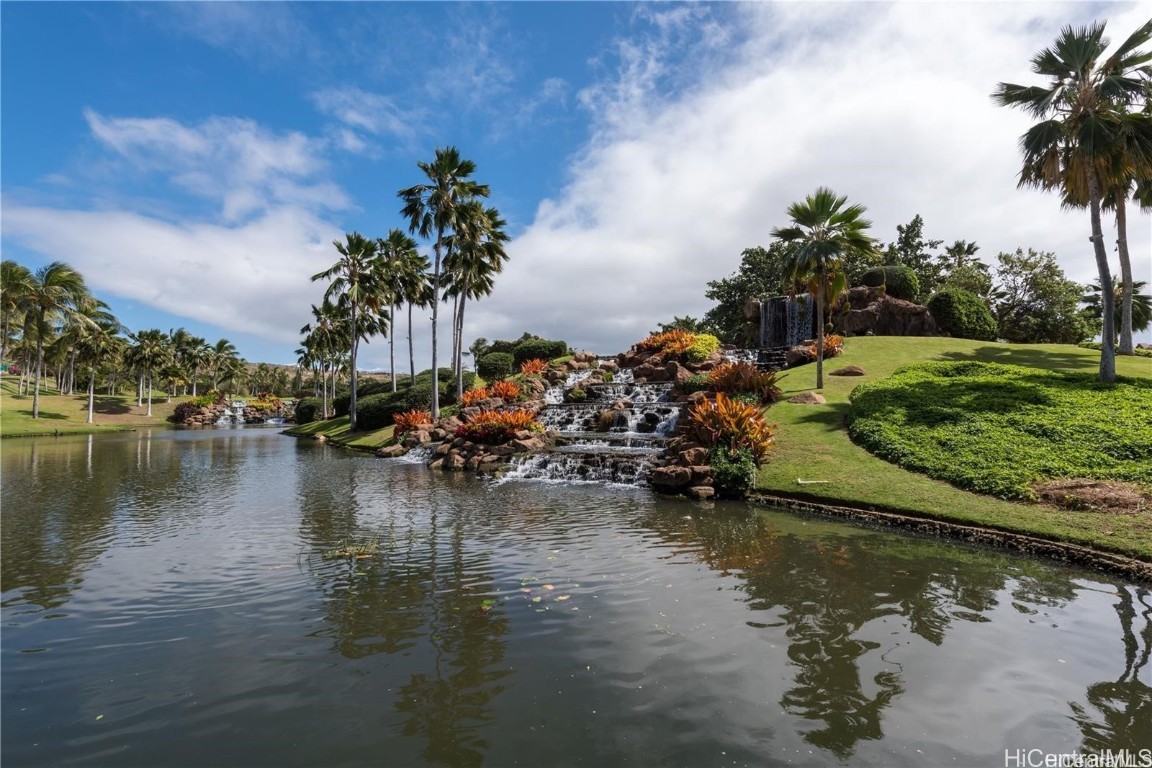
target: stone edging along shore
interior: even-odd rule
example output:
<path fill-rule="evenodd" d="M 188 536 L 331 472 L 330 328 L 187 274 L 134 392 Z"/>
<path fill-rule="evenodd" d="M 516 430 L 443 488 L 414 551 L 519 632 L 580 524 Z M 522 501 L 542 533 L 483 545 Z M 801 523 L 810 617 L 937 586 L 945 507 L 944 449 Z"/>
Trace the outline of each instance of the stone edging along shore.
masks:
<path fill-rule="evenodd" d="M 872 508 L 866 509 L 849 507 L 756 491 L 747 498 L 749 502 L 779 507 L 790 511 L 851 519 L 877 524 L 900 527 L 938 537 L 958 539 L 986 546 L 993 546 L 1041 556 L 1063 562 L 1084 566 L 1142 582 L 1152 584 L 1152 562 L 1076 544 L 1046 539 L 1026 534 Z"/>

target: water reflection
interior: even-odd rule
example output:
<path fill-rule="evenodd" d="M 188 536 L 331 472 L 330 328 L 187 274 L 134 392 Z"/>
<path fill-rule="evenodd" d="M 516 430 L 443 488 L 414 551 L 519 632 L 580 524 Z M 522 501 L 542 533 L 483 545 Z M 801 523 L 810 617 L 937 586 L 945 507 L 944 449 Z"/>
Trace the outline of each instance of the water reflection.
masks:
<path fill-rule="evenodd" d="M 323 480 L 311 476 L 298 482 L 305 561 L 324 595 L 325 630 L 335 651 L 349 659 L 361 659 L 378 654 L 390 655 L 389 664 L 400 668 L 405 679 L 396 690 L 392 706 L 401 717 L 400 733 L 423 741 L 422 758 L 431 763 L 458 766 L 480 766 L 488 745 L 482 729 L 493 718 L 489 703 L 504 690 L 500 681 L 510 672 L 501 666 L 509 623 L 498 603 L 498 589 L 489 556 L 469 548 L 470 514 L 466 506 L 452 502 L 443 483 L 435 483 L 423 467 L 406 467 L 384 475 L 377 467 L 329 453 Z"/>

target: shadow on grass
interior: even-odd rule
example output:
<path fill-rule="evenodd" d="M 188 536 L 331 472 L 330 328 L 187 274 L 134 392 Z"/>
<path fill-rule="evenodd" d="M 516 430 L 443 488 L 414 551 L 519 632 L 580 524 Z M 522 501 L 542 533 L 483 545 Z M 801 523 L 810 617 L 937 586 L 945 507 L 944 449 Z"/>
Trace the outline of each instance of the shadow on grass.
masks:
<path fill-rule="evenodd" d="M 43 411 L 41 411 L 38 419 L 58 420 L 62 420 L 66 421 L 69 420 L 68 416 L 61 414 Z M 32 409 L 22 410 L 16 412 L 27 417 L 32 418 Z"/>
<path fill-rule="evenodd" d="M 1044 350 L 1025 345 L 1019 347 L 989 346 L 979 347 L 970 352 L 953 351 L 941 353 L 937 359 L 949 361 L 980 361 L 1032 367 L 1056 371 L 1084 373 L 1095 369 L 1095 362 L 1085 355 L 1071 352 Z"/>
<path fill-rule="evenodd" d="M 131 406 L 121 398 L 106 396 L 96 396 L 94 399 L 94 410 L 96 413 L 108 415 L 127 414 L 131 412 Z M 78 399 L 87 404 L 87 396 Z"/>
<path fill-rule="evenodd" d="M 824 405 L 806 406 L 811 409 L 795 420 L 795 423 L 804 424 L 812 424 L 822 426 L 829 432 L 845 430 L 847 426 L 847 419 L 851 406 L 847 403 L 829 403 Z M 770 410 L 766 417 L 766 421 L 772 422 Z"/>

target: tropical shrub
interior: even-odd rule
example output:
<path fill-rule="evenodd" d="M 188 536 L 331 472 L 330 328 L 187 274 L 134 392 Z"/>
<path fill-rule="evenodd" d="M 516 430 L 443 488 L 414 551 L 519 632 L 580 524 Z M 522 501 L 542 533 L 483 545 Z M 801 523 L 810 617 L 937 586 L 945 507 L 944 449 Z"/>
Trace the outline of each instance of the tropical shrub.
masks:
<path fill-rule="evenodd" d="M 401 397 L 388 392 L 369 395 L 357 401 L 357 426 L 359 430 L 370 431 L 381 429 L 392 423 L 392 415 L 403 409 L 403 405 L 399 402 Z"/>
<path fill-rule="evenodd" d="M 520 386 L 514 382 L 510 381 L 497 381 L 488 387 L 488 392 L 490 397 L 503 399 L 507 403 L 513 402 L 521 398 L 522 394 L 522 390 Z"/>
<path fill-rule="evenodd" d="M 481 357 L 477 362 L 477 374 L 489 381 L 501 379 L 513 373 L 515 361 L 512 354 L 505 352 L 489 352 Z"/>
<path fill-rule="evenodd" d="M 187 401 L 176 405 L 172 414 L 168 417 L 168 421 L 179 425 L 192 416 L 199 414 L 200 410 L 202 406 L 197 405 L 195 401 Z"/>
<path fill-rule="evenodd" d="M 1101 342 L 1089 342 L 1085 341 L 1078 344 L 1079 347 L 1099 351 L 1101 348 Z M 1148 357 L 1152 358 L 1152 349 L 1135 348 L 1133 351 L 1133 356 L 1144 357 Z"/>
<path fill-rule="evenodd" d="M 694 339 L 686 351 L 686 359 L 690 362 L 699 363 L 704 361 L 714 352 L 720 348 L 720 340 L 715 336 L 710 334 L 700 333 L 694 335 Z"/>
<path fill-rule="evenodd" d="M 1007 498 L 1033 499 L 1035 482 L 1071 478 L 1152 483 L 1152 423 L 1146 415 L 1152 411 L 1152 380 L 1121 377 L 1115 385 L 1099 384 L 1093 374 L 1066 374 L 1034 368 L 968 361 L 918 364 L 898 369 L 890 378 L 858 386 L 852 393 L 848 430 L 853 440 L 879 457 L 965 489 Z"/>
<path fill-rule="evenodd" d="M 750 451 L 746 449 L 728 450 L 722 447 L 713 447 L 709 452 L 714 490 L 720 496 L 726 498 L 743 498 L 751 489 L 755 479 L 756 463 Z"/>
<path fill-rule="evenodd" d="M 504 443 L 513 437 L 515 433 L 524 430 L 543 432 L 543 425 L 536 421 L 534 412 L 524 409 L 514 410 L 484 410 L 457 429 L 454 435 L 477 443 L 494 444 Z"/>
<path fill-rule="evenodd" d="M 524 361 L 520 365 L 520 373 L 526 376 L 541 376 L 548 370 L 548 361 L 538 358 Z"/>
<path fill-rule="evenodd" d="M 705 391 L 711 388 L 710 377 L 710 373 L 698 373 L 690 376 L 679 384 L 679 389 L 686 394 L 690 394 L 699 391 Z"/>
<path fill-rule="evenodd" d="M 728 363 L 717 366 L 707 376 L 707 387 L 717 392 L 732 394 L 737 393 L 750 393 L 759 398 L 760 402 L 767 403 L 774 402 L 780 399 L 782 392 L 777 383 L 780 376 L 777 372 L 760 371 L 753 363 L 742 361 L 734 363 Z"/>
<path fill-rule="evenodd" d="M 920 285 L 919 280 L 914 270 L 907 266 L 901 265 L 889 265 L 881 267 L 875 267 L 864 272 L 860 279 L 863 285 L 871 287 L 885 287 L 886 294 L 895 298 L 913 302 L 920 293 Z"/>
<path fill-rule="evenodd" d="M 481 401 L 490 398 L 491 396 L 487 388 L 480 388 L 464 392 L 459 403 L 463 407 L 472 407 Z"/>
<path fill-rule="evenodd" d="M 209 407 L 216 404 L 224 402 L 226 399 L 223 393 L 216 390 L 210 390 L 188 401 L 198 407 Z"/>
<path fill-rule="evenodd" d="M 823 355 L 825 359 L 842 354 L 844 345 L 844 338 L 836 334 L 829 334 L 824 336 L 823 343 Z M 815 339 L 812 344 L 808 345 L 806 353 L 807 358 L 813 361 L 817 359 L 817 342 Z"/>
<path fill-rule="evenodd" d="M 432 416 L 430 411 L 415 409 L 413 410 L 396 413 L 393 418 L 395 426 L 394 434 L 398 436 L 402 435 L 417 428 L 420 425 L 432 423 Z"/>
<path fill-rule="evenodd" d="M 997 324 L 986 304 L 976 295 L 963 289 L 951 288 L 936 293 L 929 301 L 927 307 L 934 318 L 939 332 L 959 338 L 989 341 L 995 340 L 997 335 Z"/>
<path fill-rule="evenodd" d="M 718 393 L 715 400 L 702 400 L 688 411 L 688 434 L 701 445 L 710 448 L 720 447 L 730 451 L 747 450 L 756 464 L 762 463 L 766 458 L 773 444 L 773 434 L 775 427 L 766 423 L 759 408 L 733 400 L 722 393 Z"/>
<path fill-rule="evenodd" d="M 529 338 L 517 344 L 513 353 L 515 363 L 517 364 L 534 359 L 548 360 L 565 355 L 568 351 L 567 343 L 562 340 L 551 340 L 539 338 Z"/>
<path fill-rule="evenodd" d="M 297 402 L 295 410 L 295 416 L 297 424 L 305 424 L 315 421 L 320 415 L 322 404 L 322 399 L 314 397 L 306 397 Z"/>
<path fill-rule="evenodd" d="M 695 340 L 695 335 L 680 329 L 674 329 L 666 332 L 651 334 L 635 346 L 639 351 L 663 354 L 673 356 L 685 354 Z"/>

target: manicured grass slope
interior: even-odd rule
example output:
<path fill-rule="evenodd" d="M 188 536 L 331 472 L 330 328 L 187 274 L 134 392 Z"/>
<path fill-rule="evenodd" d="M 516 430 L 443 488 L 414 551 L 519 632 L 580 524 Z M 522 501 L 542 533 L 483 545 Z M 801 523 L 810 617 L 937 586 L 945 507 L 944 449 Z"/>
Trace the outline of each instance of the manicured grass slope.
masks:
<path fill-rule="evenodd" d="M 851 441 L 846 426 L 850 392 L 858 385 L 887 378 L 900 366 L 923 362 L 979 360 L 1029 366 L 1052 371 L 1094 373 L 1098 364 L 1098 353 L 1068 345 L 1015 345 L 942 338 L 871 337 L 847 339 L 844 355 L 826 362 L 824 395 L 829 402 L 824 405 L 803 405 L 781 402 L 768 409 L 767 418 L 778 425 L 776 450 L 757 475 L 758 491 L 855 506 L 882 508 L 1075 542 L 1152 559 L 1152 527 L 1146 517 L 1065 510 L 1044 505 L 1017 503 L 964 491 L 946 483 L 901 468 L 875 456 Z M 815 365 L 808 365 L 788 372 L 780 383 L 786 397 L 815 388 Z M 1152 378 L 1152 361 L 1144 358 L 1119 358 L 1116 365 L 1121 376 Z M 829 372 L 850 363 L 861 366 L 867 375 L 854 377 L 827 376 Z M 798 484 L 797 479 L 830 481 L 822 484 Z"/>
<path fill-rule="evenodd" d="M 87 393 L 61 396 L 53 389 L 42 388 L 40 398 L 40 419 L 32 419 L 32 397 L 16 395 L 17 381 L 14 376 L 4 376 L 0 385 L 0 435 L 7 437 L 86 433 L 127 430 L 142 426 L 165 426 L 176 405 L 189 398 L 175 398 L 170 402 L 165 402 L 166 396 L 163 392 L 153 392 L 152 417 L 146 416 L 147 405 L 137 407 L 135 395 L 109 395 L 97 393 L 94 400 L 94 424 L 86 424 L 88 403 Z"/>
<path fill-rule="evenodd" d="M 295 426 L 285 431 L 286 434 L 299 437 L 310 437 L 323 436 L 333 443 L 360 450 L 376 450 L 393 437 L 394 426 L 390 425 L 378 430 L 359 432 L 352 432 L 349 427 L 349 416 L 344 416 Z"/>

